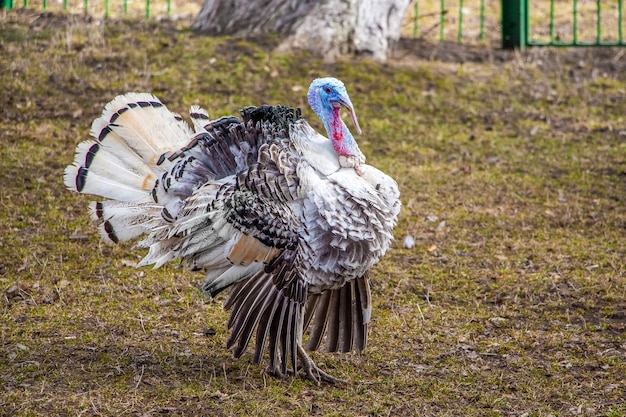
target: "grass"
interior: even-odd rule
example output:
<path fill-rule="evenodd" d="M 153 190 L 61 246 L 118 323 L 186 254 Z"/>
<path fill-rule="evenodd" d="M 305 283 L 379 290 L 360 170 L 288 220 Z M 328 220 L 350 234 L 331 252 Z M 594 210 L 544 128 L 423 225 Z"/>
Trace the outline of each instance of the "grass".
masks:
<path fill-rule="evenodd" d="M 328 65 L 306 55 L 279 55 L 270 51 L 276 41 L 197 37 L 177 26 L 136 21 L 89 22 L 81 18 L 21 11 L 8 13 L 0 27 L 0 226 L 0 415 L 251 415 L 626 416 L 626 267 L 626 74 L 621 50 L 531 50 L 521 54 L 450 45 L 417 43 L 384 66 L 354 59 Z M 72 195 L 62 186 L 62 169 L 72 161 L 75 144 L 88 137 L 90 123 L 113 96 L 128 91 L 150 91 L 158 95 L 171 109 L 184 114 L 189 104 L 203 104 L 215 118 L 251 104 L 280 103 L 301 106 L 316 128 L 321 127 L 305 104 L 306 86 L 317 75 L 335 75 L 347 84 L 365 134 L 358 139 L 369 161 L 398 179 L 404 203 L 393 249 L 373 270 L 374 313 L 368 349 L 361 355 L 313 354 L 319 365 L 351 384 L 317 387 L 301 379 L 278 380 L 267 375 L 246 356 L 236 361 L 225 348 L 227 316 L 218 302 L 203 300 L 196 287 L 203 277 L 172 265 L 156 270 L 133 268 L 143 254 L 130 246 L 112 247 L 102 244 L 87 214 L 88 197 Z M 401 245 L 405 236 L 413 236 L 416 245 L 409 250 Z"/>

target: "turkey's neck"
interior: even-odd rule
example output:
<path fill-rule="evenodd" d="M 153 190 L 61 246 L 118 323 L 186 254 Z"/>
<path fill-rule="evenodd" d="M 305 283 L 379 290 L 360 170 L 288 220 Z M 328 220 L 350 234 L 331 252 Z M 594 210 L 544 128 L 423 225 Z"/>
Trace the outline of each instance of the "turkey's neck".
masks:
<path fill-rule="evenodd" d="M 361 153 L 360 152 L 356 141 L 347 127 L 340 117 L 340 107 L 333 107 L 325 125 L 329 137 L 337 154 L 345 156 L 355 156 Z"/>

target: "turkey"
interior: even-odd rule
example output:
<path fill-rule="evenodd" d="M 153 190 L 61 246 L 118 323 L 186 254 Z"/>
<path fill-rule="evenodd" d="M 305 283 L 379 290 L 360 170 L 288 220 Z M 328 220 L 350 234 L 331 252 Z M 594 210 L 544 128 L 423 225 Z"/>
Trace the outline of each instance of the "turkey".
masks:
<path fill-rule="evenodd" d="M 213 297 L 230 286 L 224 307 L 230 312 L 228 326 L 231 332 L 227 344 L 237 359 L 244 354 L 254 336 L 254 363 L 260 363 L 267 349 L 270 372 L 280 377 L 301 371 L 316 384 L 342 381 L 321 370 L 307 354 L 324 344 L 327 352 L 361 351 L 365 348 L 372 307 L 368 271 L 389 249 L 400 208 L 399 193 L 395 180 L 368 164 L 339 112 L 343 108 L 349 111 L 356 130 L 360 131 L 354 108 L 342 82 L 334 78 L 314 79 L 307 94 L 310 106 L 323 122 L 329 137 L 317 134 L 301 116 L 301 110 L 282 106 L 247 107 L 241 110 L 241 119 L 233 116 L 210 120 L 207 112 L 196 105 L 190 108 L 191 127 L 149 93 L 131 93 L 118 97 L 105 106 L 102 115 L 92 123 L 91 139 L 77 145 L 74 163 L 66 168 L 63 181 L 70 190 L 104 198 L 89 205 L 104 240 L 113 243 L 138 240 L 138 246 L 149 250 L 139 265 L 160 265 L 178 259 L 192 270 L 202 270 L 207 274 L 201 290 Z"/>

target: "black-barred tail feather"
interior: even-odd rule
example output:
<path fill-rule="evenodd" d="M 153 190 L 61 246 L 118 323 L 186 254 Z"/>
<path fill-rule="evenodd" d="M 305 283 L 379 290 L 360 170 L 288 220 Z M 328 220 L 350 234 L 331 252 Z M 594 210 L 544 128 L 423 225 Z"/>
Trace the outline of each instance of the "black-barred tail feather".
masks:
<path fill-rule="evenodd" d="M 162 207 L 153 203 L 132 203 L 109 200 L 99 202 L 92 202 L 89 206 L 92 217 L 99 225 L 101 234 L 105 240 L 111 243 L 115 243 L 133 240 L 150 232 L 161 224 L 159 220 Z"/>
<path fill-rule="evenodd" d="M 202 133 L 207 132 L 207 126 L 211 123 L 208 112 L 204 109 L 197 105 L 192 105 L 189 111 L 189 115 L 191 119 L 196 133 Z"/>
<path fill-rule="evenodd" d="M 163 154 L 177 150 L 189 142 L 193 134 L 187 124 L 181 120 L 179 116 L 170 112 L 160 101 L 150 94 L 130 93 L 118 97 L 105 106 L 102 116 L 94 121 L 92 125 L 91 134 L 94 139 L 81 143 L 77 148 L 74 163 L 66 168 L 64 182 L 69 189 L 80 192 L 97 195 L 114 200 L 130 202 L 152 202 L 151 194 L 155 181 L 167 167 L 158 165 L 159 159 Z"/>
<path fill-rule="evenodd" d="M 69 189 L 82 193 L 98 195 L 105 198 L 121 201 L 138 203 L 151 201 L 150 192 L 154 184 L 156 177 L 154 172 L 139 156 L 124 145 L 112 141 L 116 146 L 111 146 L 107 143 L 96 141 L 85 141 L 77 146 L 74 164 L 67 167 L 65 171 L 64 182 Z"/>

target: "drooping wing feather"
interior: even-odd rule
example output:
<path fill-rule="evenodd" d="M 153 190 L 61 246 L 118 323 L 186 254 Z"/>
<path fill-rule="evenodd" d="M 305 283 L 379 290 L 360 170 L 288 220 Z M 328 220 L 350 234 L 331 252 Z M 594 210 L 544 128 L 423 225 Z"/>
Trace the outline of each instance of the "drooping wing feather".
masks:
<path fill-rule="evenodd" d="M 267 341 L 271 368 L 285 374 L 289 362 L 293 369 L 297 369 L 297 347 L 302 339 L 302 328 L 306 290 L 304 281 L 291 257 L 278 256 L 264 271 L 236 284 L 229 295 L 225 307 L 232 312 L 228 325 L 231 330 L 231 336 L 226 344 L 230 348 L 235 346 L 234 355 L 239 358 L 247 347 L 256 328 L 256 342 L 254 360 L 257 364 L 261 360 Z"/>
<path fill-rule="evenodd" d="M 367 334 L 372 308 L 368 274 L 365 275 L 349 282 L 337 289 L 329 290 L 319 294 L 310 295 L 305 308 L 304 329 L 309 335 L 308 342 L 306 348 L 313 351 L 317 350 L 321 345 L 325 335 L 327 336 L 326 352 L 348 352 L 354 349 L 358 352 L 364 350 L 367 344 Z"/>

